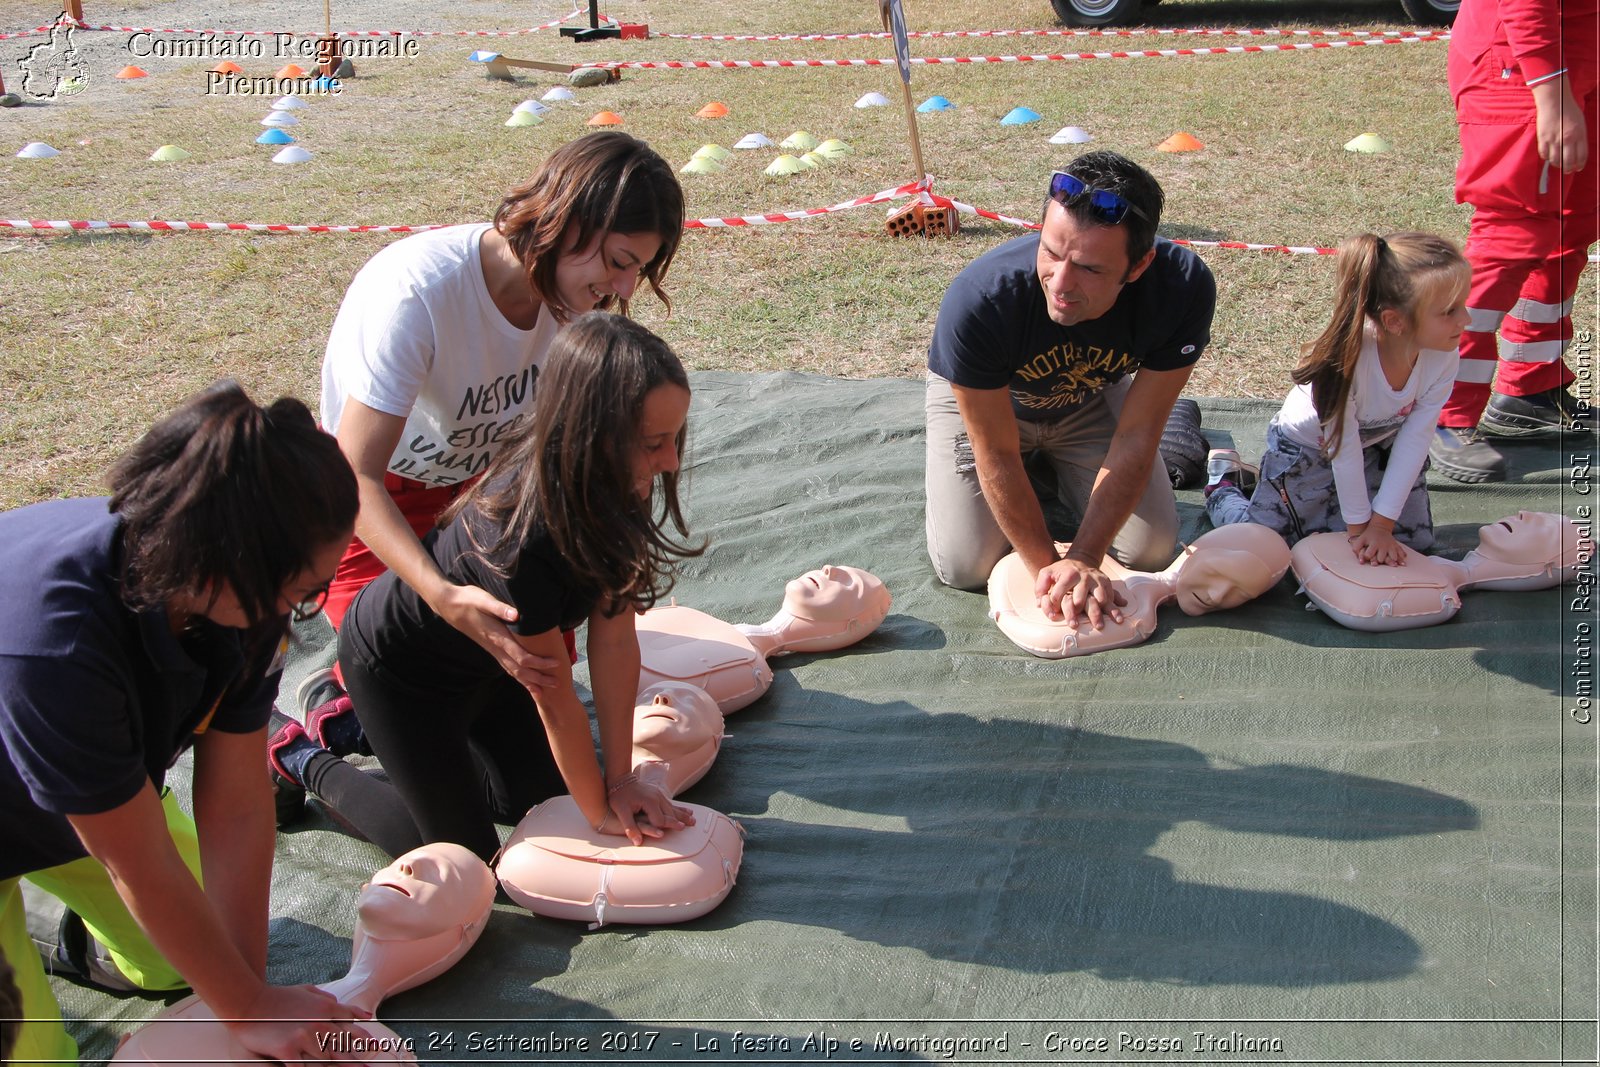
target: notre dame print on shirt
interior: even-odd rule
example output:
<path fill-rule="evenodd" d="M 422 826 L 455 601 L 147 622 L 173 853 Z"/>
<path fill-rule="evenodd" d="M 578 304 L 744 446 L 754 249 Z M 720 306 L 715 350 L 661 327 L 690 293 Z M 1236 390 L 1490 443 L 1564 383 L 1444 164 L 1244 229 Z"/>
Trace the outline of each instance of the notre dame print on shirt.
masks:
<path fill-rule="evenodd" d="M 1099 346 L 1087 347 L 1068 341 L 1054 346 L 1017 369 L 1012 388 L 1016 404 L 1031 411 L 1059 411 L 1071 408 L 1139 366 L 1130 350 Z M 1040 387 L 1049 390 L 1041 395 Z"/>
<path fill-rule="evenodd" d="M 942 302 L 928 356 L 928 368 L 958 386 L 982 389 L 1009 388 L 1017 418 L 1030 422 L 1060 419 L 1100 391 L 1138 369 L 1171 370 L 1193 365 L 1207 344 L 1215 302 L 1215 284 L 1209 269 L 1190 251 L 1158 237 L 1152 264 L 1137 280 L 1123 288 L 1112 308 L 1102 317 L 1065 328 L 1049 319 L 1037 272 L 1038 234 L 1030 234 L 1002 244 L 969 264 L 952 283 Z"/>

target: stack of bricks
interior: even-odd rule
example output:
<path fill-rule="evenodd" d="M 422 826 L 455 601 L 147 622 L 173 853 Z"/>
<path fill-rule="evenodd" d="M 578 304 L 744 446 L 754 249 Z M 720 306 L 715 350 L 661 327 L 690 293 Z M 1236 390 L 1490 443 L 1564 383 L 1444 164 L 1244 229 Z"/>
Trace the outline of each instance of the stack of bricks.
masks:
<path fill-rule="evenodd" d="M 888 233 L 897 237 L 919 235 L 928 237 L 954 235 L 959 232 L 959 213 L 954 207 L 925 205 L 918 198 L 913 200 L 890 214 L 886 220 L 885 227 Z"/>

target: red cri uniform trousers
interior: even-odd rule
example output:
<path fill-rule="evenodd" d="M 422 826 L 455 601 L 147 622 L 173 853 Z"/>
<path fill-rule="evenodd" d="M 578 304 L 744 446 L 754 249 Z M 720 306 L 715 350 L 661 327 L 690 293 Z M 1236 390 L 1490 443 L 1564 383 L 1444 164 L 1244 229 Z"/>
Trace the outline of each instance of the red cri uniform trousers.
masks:
<path fill-rule="evenodd" d="M 439 515 L 463 492 L 475 482 L 476 478 L 448 486 L 433 486 L 385 472 L 384 486 L 419 539 L 425 537 L 436 523 Z M 369 583 L 388 569 L 358 537 L 354 537 L 339 564 L 324 607 L 325 614 L 335 629 L 339 628 L 355 596 Z M 563 631 L 563 637 L 570 660 L 577 663 L 575 635 L 572 631 Z"/>
<path fill-rule="evenodd" d="M 1448 63 L 1450 89 L 1456 105 L 1462 152 L 1456 176 L 1456 200 L 1474 206 L 1465 252 L 1474 270 L 1468 300 L 1471 322 L 1461 338 L 1459 379 L 1438 421 L 1444 426 L 1475 427 L 1494 387 L 1507 395 L 1528 396 L 1567 385 L 1575 378 L 1562 359 L 1572 335 L 1572 300 L 1591 245 L 1597 240 L 1597 202 L 1600 192 L 1600 94 L 1597 87 L 1596 1 L 1588 0 L 1464 0 L 1453 32 Z M 1547 167 L 1537 151 L 1533 97 L 1528 85 L 1564 68 L 1588 130 L 1589 154 L 1586 169 L 1569 175 Z"/>

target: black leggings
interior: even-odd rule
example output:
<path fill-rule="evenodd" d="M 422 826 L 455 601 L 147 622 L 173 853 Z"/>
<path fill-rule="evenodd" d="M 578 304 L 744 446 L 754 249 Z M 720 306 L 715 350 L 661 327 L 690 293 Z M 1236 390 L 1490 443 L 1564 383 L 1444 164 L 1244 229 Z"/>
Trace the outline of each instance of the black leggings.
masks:
<path fill-rule="evenodd" d="M 329 754 L 312 759 L 306 768 L 305 783 L 341 820 L 394 857 L 425 843 L 455 841 L 489 862 L 501 845 L 494 823 L 516 824 L 535 803 L 569 791 L 560 775 L 534 701 L 522 685 L 501 672 L 466 691 L 431 688 L 408 683 L 357 653 L 341 635 L 340 662 L 345 684 L 367 738 L 390 782 L 386 783 Z"/>

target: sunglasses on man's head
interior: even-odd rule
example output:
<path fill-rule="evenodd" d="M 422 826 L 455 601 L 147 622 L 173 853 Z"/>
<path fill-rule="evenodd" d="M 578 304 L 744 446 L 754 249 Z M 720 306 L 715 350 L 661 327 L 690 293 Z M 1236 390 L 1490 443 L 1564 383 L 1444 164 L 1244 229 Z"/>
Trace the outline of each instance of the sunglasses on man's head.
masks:
<path fill-rule="evenodd" d="M 1078 178 L 1065 172 L 1057 172 L 1052 175 L 1048 196 L 1065 207 L 1071 207 L 1073 202 L 1087 195 L 1089 212 L 1098 220 L 1108 225 L 1116 225 L 1122 223 L 1129 212 L 1148 222 L 1148 216 L 1135 205 L 1118 194 L 1097 189 Z"/>

